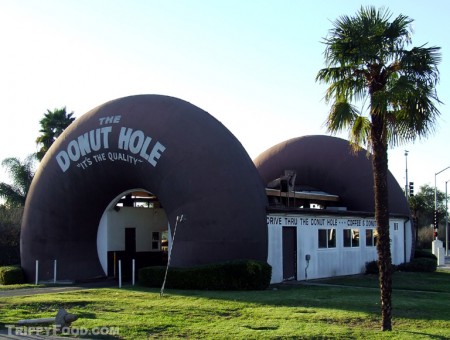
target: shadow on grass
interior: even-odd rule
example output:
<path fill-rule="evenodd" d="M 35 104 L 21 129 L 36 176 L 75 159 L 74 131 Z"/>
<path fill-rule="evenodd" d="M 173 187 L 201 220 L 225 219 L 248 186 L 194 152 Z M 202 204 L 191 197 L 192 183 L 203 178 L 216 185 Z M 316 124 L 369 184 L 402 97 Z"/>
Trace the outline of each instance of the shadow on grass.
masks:
<path fill-rule="evenodd" d="M 433 335 L 428 333 L 418 332 L 409 331 L 405 331 L 402 333 L 411 334 L 412 337 L 425 337 L 429 339 L 435 339 L 444 340 L 448 340 L 449 338 L 449 336 L 445 336 Z"/>
<path fill-rule="evenodd" d="M 380 313 L 380 292 L 378 286 L 378 277 L 374 275 L 358 275 L 356 276 L 340 277 L 329 279 L 271 285 L 266 291 L 207 291 L 166 289 L 166 296 L 176 295 L 190 297 L 200 297 L 206 299 L 237 301 L 249 304 L 304 308 L 308 312 L 316 308 L 333 309 L 365 313 L 378 317 Z M 450 298 L 450 272 L 418 273 L 396 272 L 393 278 L 394 289 L 393 294 L 393 318 L 401 318 L 431 320 L 450 320 L 450 310 L 447 303 Z M 128 286 L 124 289 L 135 291 L 155 293 L 159 295 L 159 289 L 136 286 L 134 287 Z"/>
<path fill-rule="evenodd" d="M 432 273 L 410 272 L 395 272 L 393 276 L 393 286 L 394 290 L 400 290 L 398 289 L 406 290 L 430 292 L 435 292 L 450 293 L 450 271 L 438 271 Z M 379 288 L 377 275 L 370 274 L 368 275 L 358 275 L 338 277 L 315 280 L 311 282 L 349 286 L 373 288 Z"/>

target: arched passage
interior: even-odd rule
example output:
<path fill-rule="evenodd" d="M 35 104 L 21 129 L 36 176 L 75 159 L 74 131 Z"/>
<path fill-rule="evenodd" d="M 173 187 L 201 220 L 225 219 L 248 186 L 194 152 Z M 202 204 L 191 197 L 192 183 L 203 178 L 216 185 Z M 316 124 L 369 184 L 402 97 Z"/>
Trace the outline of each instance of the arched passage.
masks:
<path fill-rule="evenodd" d="M 177 216 L 182 214 L 188 218 L 177 231 L 176 245 L 172 254 L 172 263 L 176 266 L 187 266 L 231 259 L 246 258 L 262 260 L 267 259 L 266 202 L 264 187 L 253 163 L 237 139 L 219 122 L 206 112 L 187 102 L 171 97 L 152 95 L 140 95 L 113 100 L 96 108 L 79 118 L 63 133 L 44 158 L 36 174 L 27 199 L 21 231 L 21 255 L 22 265 L 28 278 L 33 279 L 35 259 L 40 261 L 40 274 L 43 279 L 52 273 L 50 267 L 54 259 L 58 260 L 58 278 L 80 280 L 104 275 L 97 254 L 97 229 L 103 213 L 113 198 L 132 188 L 141 188 L 156 195 L 164 206 L 170 225 L 174 225 Z"/>
<path fill-rule="evenodd" d="M 102 215 L 97 232 L 97 252 L 100 263 L 105 274 L 110 277 L 118 277 L 118 261 L 121 260 L 122 274 L 126 279 L 131 278 L 132 269 L 132 263 L 134 259 L 136 268 L 152 265 L 167 265 L 169 236 L 167 215 L 163 207 L 155 195 L 140 188 L 136 188 L 121 194 L 112 200 Z"/>

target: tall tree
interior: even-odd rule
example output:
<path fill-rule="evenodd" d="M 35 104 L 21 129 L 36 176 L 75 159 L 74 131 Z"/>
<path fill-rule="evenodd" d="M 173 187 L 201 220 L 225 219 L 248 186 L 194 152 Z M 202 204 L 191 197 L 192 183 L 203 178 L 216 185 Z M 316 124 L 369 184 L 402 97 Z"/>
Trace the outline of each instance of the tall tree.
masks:
<path fill-rule="evenodd" d="M 5 206 L 10 207 L 20 207 L 25 205 L 25 201 L 32 181 L 34 176 L 34 168 L 35 154 L 29 156 L 23 161 L 14 157 L 4 159 L 1 164 L 6 170 L 12 179 L 13 184 L 3 183 L 5 182 L 0 183 L 0 197 L 5 199 Z"/>
<path fill-rule="evenodd" d="M 391 21 L 392 13 L 385 8 L 360 7 L 355 16 L 342 16 L 333 22 L 333 27 L 323 42 L 326 46 L 324 54 L 326 67 L 318 72 L 316 81 L 329 84 L 325 97 L 326 103 L 331 102 L 331 109 L 325 122 L 329 132 L 336 133 L 342 130 L 349 130 L 349 140 L 356 149 L 364 145 L 372 154 L 372 166 L 374 182 L 375 210 L 379 240 L 377 245 L 382 322 L 381 327 L 383 331 L 392 330 L 392 272 L 389 229 L 388 180 L 388 148 L 424 137 L 433 131 L 435 121 L 440 114 L 436 106 L 440 102 L 434 89 L 440 78 L 437 66 L 440 61 L 440 48 L 423 46 L 406 49 L 407 45 L 411 44 L 411 24 L 413 20 L 401 14 Z"/>
<path fill-rule="evenodd" d="M 0 266 L 15 265 L 20 263 L 20 230 L 23 211 L 23 207 L 10 207 L 4 205 L 0 205 Z"/>
<path fill-rule="evenodd" d="M 45 155 L 48 150 L 57 138 L 75 119 L 73 116 L 74 112 L 68 113 L 66 111 L 66 107 L 58 109 L 54 109 L 53 111 L 47 110 L 40 122 L 41 127 L 40 131 L 41 135 L 36 139 L 36 142 L 40 148 L 36 155 L 36 156 L 40 162 Z"/>

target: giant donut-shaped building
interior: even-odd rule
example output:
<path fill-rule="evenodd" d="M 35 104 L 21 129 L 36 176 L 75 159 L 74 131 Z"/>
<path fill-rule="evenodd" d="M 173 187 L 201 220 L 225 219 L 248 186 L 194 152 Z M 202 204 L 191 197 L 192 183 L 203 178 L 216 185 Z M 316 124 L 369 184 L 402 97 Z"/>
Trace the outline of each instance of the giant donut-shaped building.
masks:
<path fill-rule="evenodd" d="M 298 190 L 311 190 L 327 192 L 339 196 L 339 204 L 352 211 L 367 212 L 373 213 L 375 210 L 371 156 L 369 157 L 366 150 L 353 151 L 348 141 L 337 137 L 318 135 L 310 135 L 290 139 L 273 146 L 259 155 L 254 162 L 263 180 L 266 185 L 281 175 L 284 170 L 293 170 L 296 174 L 296 185 Z M 388 172 L 389 197 L 388 198 L 390 215 L 410 216 L 409 207 L 404 193 L 392 174 Z"/>
<path fill-rule="evenodd" d="M 273 146 L 258 156 L 254 162 L 267 188 L 269 203 L 267 220 L 269 240 L 268 262 L 272 265 L 272 282 L 279 282 L 293 279 L 298 280 L 364 273 L 366 263 L 377 260 L 377 228 L 375 219 L 374 186 L 371 158 L 364 149 L 354 154 L 348 141 L 336 137 L 313 135 L 290 139 Z M 391 251 L 393 263 L 398 264 L 410 261 L 413 251 L 413 231 L 408 204 L 403 191 L 391 173 L 388 173 Z"/>
<path fill-rule="evenodd" d="M 116 244 L 118 252 L 123 251 L 115 240 L 102 245 L 99 227 L 107 217 L 106 210 L 111 214 L 126 212 L 126 205 L 121 209 L 115 204 L 125 195 L 133 191 L 144 192 L 157 197 L 158 203 L 164 210 L 172 235 L 177 221 L 181 221 L 178 226 L 171 259 L 173 266 L 187 266 L 233 259 L 245 259 L 267 260 L 266 208 L 267 200 L 262 182 L 253 163 L 239 141 L 218 121 L 206 112 L 187 102 L 175 98 L 156 95 L 140 95 L 117 99 L 101 105 L 77 119 L 58 139 L 45 156 L 35 176 L 26 201 L 21 233 L 21 261 L 28 280 L 34 280 L 36 261 L 39 261 L 39 280 L 52 279 L 54 259 L 58 264 L 58 279 L 83 280 L 106 275 L 106 255 L 100 255 L 99 243 L 106 253 Z M 154 236 L 146 242 L 156 242 L 156 249 L 160 249 L 159 234 L 149 234 Z M 138 248 L 142 238 L 137 231 L 135 235 Z"/>

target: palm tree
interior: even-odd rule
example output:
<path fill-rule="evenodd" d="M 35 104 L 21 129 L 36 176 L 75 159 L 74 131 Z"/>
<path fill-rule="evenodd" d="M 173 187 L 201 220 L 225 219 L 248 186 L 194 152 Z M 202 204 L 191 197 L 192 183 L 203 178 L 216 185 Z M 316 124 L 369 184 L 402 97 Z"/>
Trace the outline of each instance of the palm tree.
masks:
<path fill-rule="evenodd" d="M 391 302 L 392 286 L 392 273 L 389 228 L 388 187 L 387 183 L 388 165 L 388 148 L 424 137 L 433 131 L 434 124 L 440 113 L 435 105 L 440 103 L 434 88 L 440 79 L 437 65 L 440 61 L 440 48 L 421 46 L 407 50 L 406 46 L 411 43 L 410 26 L 413 20 L 402 14 L 390 21 L 392 14 L 385 8 L 378 9 L 370 6 L 361 8 L 354 17 L 342 16 L 333 22 L 333 27 L 323 42 L 326 46 L 324 56 L 327 67 L 317 72 L 316 81 L 329 84 L 325 97 L 326 102 L 332 103 L 326 122 L 329 133 L 336 133 L 344 129 L 349 131 L 349 139 L 355 150 L 364 145 L 372 154 L 372 165 L 374 182 L 375 210 L 379 240 L 377 245 L 380 289 L 381 295 L 382 330 L 392 330 L 392 306 Z M 360 103 L 360 110 L 355 104 Z"/>
<path fill-rule="evenodd" d="M 5 199 L 5 205 L 8 207 L 20 207 L 24 206 L 29 189 L 34 176 L 34 167 L 35 155 L 33 154 L 26 158 L 23 162 L 19 159 L 14 157 L 4 159 L 1 164 L 5 167 L 12 179 L 13 183 L 14 184 L 0 183 L 0 197 Z"/>
<path fill-rule="evenodd" d="M 58 109 L 54 109 L 53 111 L 47 110 L 40 122 L 41 127 L 40 131 L 41 135 L 36 139 L 36 143 L 41 146 L 40 150 L 37 152 L 36 156 L 40 162 L 41 161 L 50 147 L 56 139 L 75 119 L 73 116 L 74 112 L 68 113 L 66 111 L 66 107 Z"/>

